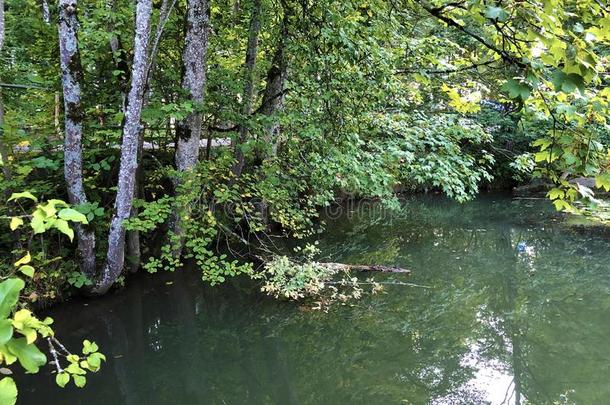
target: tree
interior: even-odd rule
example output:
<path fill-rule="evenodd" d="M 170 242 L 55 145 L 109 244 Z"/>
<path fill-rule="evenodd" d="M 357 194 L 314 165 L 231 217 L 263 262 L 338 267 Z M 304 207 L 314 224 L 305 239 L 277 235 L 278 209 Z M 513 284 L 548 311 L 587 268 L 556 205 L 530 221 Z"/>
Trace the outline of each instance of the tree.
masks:
<path fill-rule="evenodd" d="M 239 127 L 239 133 L 235 145 L 235 156 L 236 162 L 233 168 L 233 173 L 238 179 L 241 175 L 245 164 L 245 156 L 243 150 L 249 133 L 248 122 L 252 113 L 252 106 L 254 101 L 255 81 L 255 72 L 259 38 L 261 21 L 260 22 L 261 6 L 261 0 L 253 0 L 248 36 L 244 69 L 244 85 L 242 99 L 242 122 Z"/>
<path fill-rule="evenodd" d="M 83 154 L 82 145 L 84 112 L 81 101 L 81 84 L 83 76 L 77 33 L 78 22 L 77 17 L 77 2 L 70 0 L 60 0 L 59 32 L 60 58 L 65 115 L 64 146 L 64 174 L 70 203 L 74 205 L 83 205 L 89 203 L 83 185 Z M 79 252 L 82 262 L 81 269 L 87 276 L 92 278 L 96 276 L 95 265 L 95 234 L 93 230 L 82 224 L 77 224 L 76 229 Z"/>
<path fill-rule="evenodd" d="M 175 165 L 178 172 L 182 174 L 193 170 L 199 159 L 199 154 L 203 114 L 201 110 L 203 106 L 206 78 L 206 65 L 205 60 L 208 43 L 209 13 L 207 0 L 188 0 L 186 40 L 182 56 L 184 71 L 182 87 L 187 94 L 187 101 L 191 103 L 193 111 L 178 123 L 176 133 Z M 175 252 L 178 256 L 182 248 L 183 242 L 182 224 L 185 207 L 176 205 L 172 213 L 170 229 L 179 240 Z M 174 183 L 175 193 L 181 193 L 180 188 L 183 178 L 175 178 Z M 191 201 L 185 201 L 183 205 L 188 205 Z"/>
<path fill-rule="evenodd" d="M 117 192 L 108 238 L 108 249 L 106 257 L 106 262 L 93 290 L 95 294 L 105 294 L 120 275 L 123 269 L 125 254 L 125 228 L 123 222 L 129 218 L 134 197 L 138 155 L 138 145 L 141 128 L 141 118 L 149 61 L 149 39 L 151 27 L 152 5 L 152 0 L 138 0 L 136 8 L 136 14 L 134 48 L 134 61 L 132 70 L 131 85 L 128 97 L 123 134 Z"/>

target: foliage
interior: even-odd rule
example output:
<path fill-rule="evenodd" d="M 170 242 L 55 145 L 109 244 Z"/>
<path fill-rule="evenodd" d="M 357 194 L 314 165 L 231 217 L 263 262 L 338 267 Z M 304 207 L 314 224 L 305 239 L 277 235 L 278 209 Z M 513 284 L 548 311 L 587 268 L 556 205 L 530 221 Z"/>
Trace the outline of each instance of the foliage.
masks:
<path fill-rule="evenodd" d="M 40 321 L 26 306 L 26 301 L 21 295 L 26 285 L 22 279 L 12 275 L 0 282 L 0 365 L 12 366 L 17 360 L 26 373 L 37 373 L 43 365 L 47 364 L 47 356 L 41 351 L 39 346 L 42 341 L 46 340 L 52 357 L 50 363 L 54 364 L 57 370 L 56 383 L 63 388 L 72 377 L 76 387 L 83 387 L 86 382 L 86 371 L 97 372 L 105 358 L 103 354 L 98 352 L 98 345 L 87 340 L 83 342 L 83 356 L 71 354 L 57 339 L 52 328 L 53 319 L 47 317 Z M 72 231 L 67 221 L 86 223 L 86 219 L 83 214 L 69 208 L 67 204 L 59 200 L 51 200 L 45 204 L 38 205 L 30 218 L 30 223 L 34 233 L 39 231 L 35 224 L 39 217 L 36 213 L 44 213 L 43 223 L 47 224 L 39 233 L 43 233 L 50 229 L 55 228 L 68 235 L 67 230 Z M 0 382 L 0 399 L 7 404 L 15 404 L 17 397 L 17 389 L 12 377 L 4 377 Z M 14 263 L 15 271 L 27 277 L 26 280 L 32 280 L 37 273 L 31 264 L 32 256 L 28 252 Z M 37 198 L 28 192 L 14 194 L 11 199 L 25 198 L 36 202 Z M 60 363 L 60 357 L 64 357 L 68 364 L 64 369 Z M 57 221 L 65 221 L 67 228 L 56 226 Z M 54 208 L 58 206 L 63 208 L 59 212 Z M 23 225 L 23 220 L 19 225 Z"/>
<path fill-rule="evenodd" d="M 279 257 L 284 255 L 272 246 L 274 236 L 303 239 L 320 231 L 319 211 L 345 196 L 376 199 L 392 210 L 399 207 L 397 194 L 405 192 L 440 192 L 461 202 L 472 199 L 482 187 L 509 186 L 535 178 L 556 183 L 548 196 L 558 209 L 590 213 L 601 207 L 594 189 L 609 189 L 608 58 L 610 27 L 607 6 L 596 0 L 505 1 L 494 5 L 480 0 L 410 0 L 355 2 L 330 1 L 261 1 L 259 46 L 253 65 L 253 98 L 247 101 L 245 58 L 255 2 L 218 1 L 210 3 L 207 64 L 203 102 L 193 102 L 183 88 L 183 67 L 192 63 L 184 53 L 187 1 L 179 0 L 163 21 L 162 10 L 173 2 L 157 4 L 153 16 L 153 36 L 158 34 L 157 52 L 147 61 L 146 86 L 140 148 L 122 162 L 133 170 L 131 180 L 137 186 L 129 220 L 117 222 L 128 230 L 127 241 L 141 244 L 125 256 L 148 271 L 175 270 L 192 259 L 207 283 L 219 284 L 236 275 L 252 275 L 251 253 L 259 248 Z M 63 243 L 77 237 L 69 224 L 94 233 L 102 256 L 114 211 L 125 117 L 124 103 L 132 73 L 135 22 L 133 1 L 121 0 L 79 3 L 78 43 L 83 71 L 78 83 L 82 91 L 83 161 L 80 171 L 88 202 L 68 207 L 68 188 L 62 172 L 64 126 L 62 108 L 58 55 L 48 47 L 59 42 L 57 29 L 33 13 L 38 6 L 30 0 L 7 0 L 6 45 L 2 51 L 1 82 L 15 87 L 3 87 L 0 145 L 3 172 L 0 191 L 13 199 L 0 209 L 14 233 L 1 236 L 0 244 L 6 252 L 38 252 L 31 257 L 40 267 L 26 288 L 34 300 L 53 301 L 69 288 L 93 286 L 78 270 L 74 245 Z M 206 147 L 187 171 L 177 168 L 176 146 L 182 139 L 177 123 L 195 123 L 200 117 Z M 574 179 L 594 176 L 597 187 L 585 187 Z M 235 161 L 243 152 L 246 169 L 236 176 Z M 15 272 L 6 257 L 3 275 Z M 315 274 L 317 269 L 300 267 L 298 271 Z"/>
<path fill-rule="evenodd" d="M 338 270 L 331 266 L 313 260 L 313 256 L 320 251 L 313 245 L 306 245 L 305 249 L 296 248 L 304 255 L 304 261 L 300 263 L 290 259 L 286 256 L 277 256 L 266 262 L 262 270 L 254 274 L 253 278 L 262 282 L 261 291 L 276 298 L 313 301 L 312 309 L 320 309 L 327 310 L 334 303 L 346 304 L 351 301 L 360 299 L 364 293 L 363 285 L 369 285 L 371 293 L 375 294 L 382 290 L 382 285 L 370 279 L 363 283 L 347 270 Z"/>

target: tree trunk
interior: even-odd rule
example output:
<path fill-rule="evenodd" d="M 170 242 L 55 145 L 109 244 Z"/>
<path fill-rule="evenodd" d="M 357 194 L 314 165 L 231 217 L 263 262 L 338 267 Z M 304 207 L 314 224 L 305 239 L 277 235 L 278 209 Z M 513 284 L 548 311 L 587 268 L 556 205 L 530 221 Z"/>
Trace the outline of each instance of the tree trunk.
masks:
<path fill-rule="evenodd" d="M 287 72 L 287 65 L 284 48 L 287 35 L 286 23 L 286 16 L 282 23 L 281 35 L 274 54 L 271 66 L 267 74 L 265 90 L 260 111 L 263 115 L 272 116 L 283 108 L 284 94 L 284 88 Z M 274 120 L 265 126 L 264 144 L 266 148 L 262 156 L 263 160 L 276 156 L 277 150 L 279 131 L 279 124 L 275 118 Z"/>
<path fill-rule="evenodd" d="M 147 105 L 151 95 L 151 87 L 150 85 L 155 67 L 158 48 L 163 31 L 166 23 L 177 0 L 172 0 L 171 5 L 168 0 L 163 0 L 160 8 L 159 17 L 154 37 L 151 46 L 149 61 L 146 73 L 146 83 L 143 104 L 144 109 Z M 140 267 L 142 254 L 140 239 L 140 232 L 136 230 L 127 231 L 127 255 L 129 259 L 129 272 L 136 273 Z M 143 157 L 145 128 L 141 126 L 138 138 L 138 150 L 137 154 L 138 166 L 136 171 L 135 196 L 138 198 L 144 198 L 144 186 L 143 188 L 144 172 L 141 163 Z M 136 217 L 138 214 L 138 209 L 132 205 L 130 217 Z"/>
<path fill-rule="evenodd" d="M 55 131 L 58 137 L 62 137 L 63 136 L 61 127 L 60 122 L 61 98 L 59 92 L 55 92 L 54 99 L 54 123 Z"/>
<path fill-rule="evenodd" d="M 118 81 L 121 98 L 121 108 L 123 112 L 125 112 L 130 72 L 128 60 L 128 54 L 122 44 L 120 37 L 115 32 L 115 27 L 113 22 L 109 20 L 107 29 L 111 34 L 109 41 L 109 45 L 112 52 L 112 58 L 115 70 L 120 71 L 120 73 L 117 77 Z M 115 13 L 116 0 L 110 0 L 107 4 L 107 6 L 109 13 Z"/>
<path fill-rule="evenodd" d="M 4 0 L 0 0 L 0 53 L 3 49 L 5 37 L 5 29 L 4 8 Z"/>
<path fill-rule="evenodd" d="M 263 162 L 277 155 L 277 148 L 279 141 L 279 123 L 274 116 L 283 108 L 284 94 L 284 86 L 287 74 L 287 63 L 285 55 L 285 43 L 288 33 L 287 28 L 288 18 L 285 14 L 282 20 L 280 32 L 280 37 L 274 53 L 271 66 L 267 73 L 265 89 L 260 110 L 261 114 L 268 116 L 270 121 L 264 126 L 264 136 L 262 150 L 257 148 L 257 162 Z M 258 209 L 261 215 L 263 223 L 267 224 L 269 220 L 269 209 L 267 201 L 263 199 L 259 204 Z M 286 8 L 283 12 L 287 13 Z"/>
<path fill-rule="evenodd" d="M 65 114 L 64 159 L 64 174 L 70 203 L 74 205 L 84 204 L 88 202 L 83 185 L 82 158 L 82 134 L 84 115 L 84 111 L 81 104 L 81 83 L 83 75 L 78 45 L 77 30 L 76 0 L 60 0 L 59 23 L 60 67 L 61 67 Z M 88 278 L 95 278 L 95 235 L 93 230 L 83 225 L 77 224 L 75 228 L 78 242 L 78 250 L 81 257 L 81 269 Z"/>
<path fill-rule="evenodd" d="M 12 180 L 12 176 L 11 169 L 9 163 L 9 157 L 8 148 L 4 140 L 4 131 L 3 127 L 4 123 L 4 106 L 2 93 L 0 88 L 0 157 L 2 161 L 2 171 L 6 182 L 8 183 Z M 11 193 L 10 186 L 5 192 L 6 199 L 10 198 Z"/>
<path fill-rule="evenodd" d="M 48 0 L 41 0 L 42 17 L 44 22 L 47 24 L 50 24 L 51 19 L 50 18 L 50 12 Z"/>
<path fill-rule="evenodd" d="M 2 160 L 2 166 L 3 174 L 8 184 L 12 178 L 11 171 L 8 162 L 8 149 L 3 139 L 4 133 L 3 124 L 4 126 L 4 107 L 1 89 L 0 90 L 0 157 Z M 0 0 L 0 56 L 3 49 L 5 33 L 4 14 L 4 1 Z M 11 191 L 7 189 L 7 193 Z"/>
<path fill-rule="evenodd" d="M 92 290 L 94 294 L 105 294 L 122 272 L 125 256 L 125 229 L 122 222 L 129 218 L 133 202 L 138 162 L 138 144 L 141 127 L 140 122 L 146 84 L 147 70 L 149 59 L 148 53 L 151 24 L 152 0 L 138 0 L 136 7 L 136 26 L 134 44 L 134 61 L 132 71 L 131 87 L 129 92 L 122 141 L 117 194 L 108 239 L 108 250 L 105 264 L 100 278 Z"/>
<path fill-rule="evenodd" d="M 208 41 L 208 30 L 209 24 L 207 0 L 188 0 L 187 30 L 185 45 L 183 52 L 184 77 L 182 87 L 188 94 L 188 99 L 195 104 L 195 111 L 177 124 L 177 138 L 175 156 L 176 169 L 181 172 L 186 172 L 193 169 L 198 162 L 202 127 L 202 113 L 198 110 L 203 102 L 206 77 L 206 65 L 205 60 Z M 170 220 L 170 229 L 180 240 L 174 250 L 174 255 L 179 256 L 183 242 L 182 218 L 183 212 L 187 207 L 182 207 L 180 203 L 175 203 Z M 175 179 L 174 184 L 177 193 L 179 193 L 179 186 L 182 179 Z"/>
<path fill-rule="evenodd" d="M 253 5 L 250 23 L 245 63 L 245 75 L 242 114 L 242 119 L 245 120 L 249 119 L 252 112 L 252 108 L 254 91 L 255 72 L 260 26 L 261 0 L 253 0 Z M 244 122 L 240 125 L 238 138 L 235 144 L 235 154 L 236 162 L 233 168 L 233 173 L 237 179 L 240 177 L 245 165 L 245 157 L 242 148 L 247 139 L 249 131 L 247 124 Z"/>

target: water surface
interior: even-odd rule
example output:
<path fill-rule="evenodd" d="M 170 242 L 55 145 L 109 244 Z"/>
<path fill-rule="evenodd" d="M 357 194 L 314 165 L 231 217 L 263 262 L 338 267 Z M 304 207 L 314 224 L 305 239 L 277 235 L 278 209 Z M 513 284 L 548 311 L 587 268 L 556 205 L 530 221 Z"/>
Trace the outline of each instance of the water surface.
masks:
<path fill-rule="evenodd" d="M 327 313 L 306 310 L 298 305 L 268 300 L 240 282 L 213 289 L 202 286 L 194 270 L 137 278 L 126 289 L 99 300 L 69 303 L 52 310 L 61 339 L 76 348 L 84 336 L 96 340 L 109 360 L 100 373 L 90 376 L 85 390 L 56 388 L 50 365 L 38 376 L 19 376 L 20 402 L 27 404 L 326 404 L 610 404 L 610 238 L 564 226 L 545 201 L 515 200 L 502 196 L 487 196 L 463 205 L 432 196 L 409 199 L 401 213 L 386 213 L 377 206 L 352 208 L 327 217 L 328 230 L 319 237 L 323 254 L 335 261 L 397 265 L 414 271 L 407 281 L 430 288 L 387 285 L 384 294 L 364 298 L 351 307 L 334 307 Z M 378 279 L 388 282 L 405 280 L 403 275 L 381 275 Z"/>

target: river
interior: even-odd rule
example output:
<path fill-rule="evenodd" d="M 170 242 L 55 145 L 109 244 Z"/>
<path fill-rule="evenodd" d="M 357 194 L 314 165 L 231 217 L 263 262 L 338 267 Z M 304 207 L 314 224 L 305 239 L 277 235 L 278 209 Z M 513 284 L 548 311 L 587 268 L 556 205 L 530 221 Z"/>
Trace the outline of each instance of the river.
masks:
<path fill-rule="evenodd" d="M 105 404 L 517 404 L 610 404 L 610 238 L 566 225 L 545 200 L 515 200 L 503 195 L 490 195 L 462 205 L 439 197 L 410 197 L 400 212 L 386 212 L 376 204 L 353 207 L 326 214 L 327 230 L 318 237 L 322 255 L 335 261 L 396 265 L 413 270 L 410 277 L 398 274 L 375 276 L 384 282 L 407 281 L 418 286 L 386 285 L 384 293 L 362 298 L 351 306 L 333 306 L 327 313 L 296 304 L 265 298 L 246 282 L 234 281 L 213 289 L 202 284 L 193 268 L 171 274 L 141 275 L 130 280 L 128 287 L 97 300 L 74 300 L 51 310 L 60 339 L 76 348 L 85 336 L 96 341 L 108 359 L 101 372 L 89 376 L 85 389 L 56 387 L 51 366 L 46 366 L 38 376 L 17 376 L 20 391 L 18 404 Z"/>

